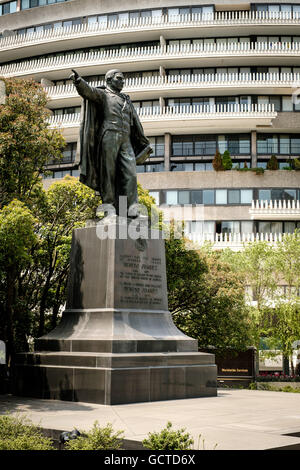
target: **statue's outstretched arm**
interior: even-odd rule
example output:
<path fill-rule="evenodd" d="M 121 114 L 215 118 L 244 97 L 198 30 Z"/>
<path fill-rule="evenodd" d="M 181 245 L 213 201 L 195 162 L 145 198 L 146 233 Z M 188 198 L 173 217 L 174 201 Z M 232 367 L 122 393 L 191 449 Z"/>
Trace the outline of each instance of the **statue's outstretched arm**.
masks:
<path fill-rule="evenodd" d="M 78 93 L 85 99 L 91 100 L 92 101 L 97 102 L 101 101 L 101 94 L 97 88 L 91 86 L 81 77 L 79 75 L 76 71 L 72 69 L 72 73 L 69 78 L 72 80 L 76 88 Z"/>

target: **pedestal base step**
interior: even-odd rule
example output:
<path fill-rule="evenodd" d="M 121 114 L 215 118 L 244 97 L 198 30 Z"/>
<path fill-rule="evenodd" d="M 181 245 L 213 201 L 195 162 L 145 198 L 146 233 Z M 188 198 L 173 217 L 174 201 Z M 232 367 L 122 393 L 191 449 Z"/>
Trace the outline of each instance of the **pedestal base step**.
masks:
<path fill-rule="evenodd" d="M 217 395 L 217 371 L 214 362 L 214 355 L 203 353 L 176 353 L 122 354 L 41 352 L 40 353 L 20 354 L 15 368 L 14 381 L 14 395 L 25 396 L 46 399 L 54 399 L 70 401 L 76 401 L 108 405 L 165 400 L 191 398 Z"/>

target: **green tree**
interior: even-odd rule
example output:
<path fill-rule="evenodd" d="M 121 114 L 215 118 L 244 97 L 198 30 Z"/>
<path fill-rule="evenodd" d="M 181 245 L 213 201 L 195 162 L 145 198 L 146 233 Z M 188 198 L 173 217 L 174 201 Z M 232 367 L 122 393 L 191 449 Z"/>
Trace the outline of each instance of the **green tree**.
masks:
<path fill-rule="evenodd" d="M 231 170 L 233 165 L 232 159 L 231 158 L 230 153 L 227 149 L 223 154 L 222 159 L 222 163 L 225 170 Z"/>
<path fill-rule="evenodd" d="M 280 348 L 284 357 L 290 360 L 292 375 L 295 374 L 294 364 L 292 359 L 294 350 L 294 343 L 300 339 L 300 300 L 299 298 L 293 301 L 289 301 L 281 298 L 269 309 L 265 309 L 263 319 L 263 325 L 265 333 L 270 339 L 271 337 L 273 343 L 281 345 Z"/>
<path fill-rule="evenodd" d="M 252 339 L 246 302 L 244 293 L 245 285 L 239 274 L 233 271 L 228 263 L 222 261 L 219 254 L 208 250 L 190 251 L 186 249 L 182 240 L 171 242 L 167 248 L 167 265 L 169 306 L 176 326 L 189 336 L 198 340 L 198 345 L 202 350 L 212 346 L 222 353 L 230 348 L 241 350 L 252 344 Z"/>
<path fill-rule="evenodd" d="M 7 352 L 9 360 L 13 357 L 15 350 L 15 342 L 20 329 L 22 332 L 26 319 L 19 316 L 20 300 L 18 296 L 18 286 L 20 276 L 23 270 L 33 262 L 32 251 L 37 244 L 37 237 L 34 229 L 36 221 L 29 209 L 20 201 L 14 200 L 0 210 L 0 290 L 0 319 L 1 317 L 0 325 L 1 339 L 7 343 Z"/>
<path fill-rule="evenodd" d="M 6 87 L 6 103 L 0 107 L 0 208 L 16 198 L 26 203 L 32 199 L 32 193 L 40 178 L 40 174 L 45 172 L 47 163 L 53 160 L 59 160 L 62 156 L 61 151 L 65 144 L 63 137 L 57 130 L 50 129 L 47 120 L 49 113 L 45 108 L 47 101 L 46 93 L 40 85 L 32 81 L 13 79 L 4 79 Z"/>
<path fill-rule="evenodd" d="M 101 199 L 94 194 L 96 193 L 73 177 L 68 176 L 63 180 L 57 181 L 45 192 L 43 200 L 35 209 L 37 218 L 36 231 L 39 236 L 39 247 L 33 254 L 34 262 L 23 274 L 21 280 L 21 292 L 26 304 L 26 309 L 36 313 L 32 332 L 33 336 L 40 336 L 56 326 L 60 310 L 66 299 L 66 289 L 69 266 L 69 259 L 73 229 L 85 226 L 87 220 L 95 218 L 96 211 Z"/>

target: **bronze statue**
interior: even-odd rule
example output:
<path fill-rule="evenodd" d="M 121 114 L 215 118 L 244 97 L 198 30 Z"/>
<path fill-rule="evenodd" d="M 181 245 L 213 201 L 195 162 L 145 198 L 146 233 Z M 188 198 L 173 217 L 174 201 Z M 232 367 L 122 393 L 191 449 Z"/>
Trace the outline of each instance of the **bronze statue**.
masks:
<path fill-rule="evenodd" d="M 80 181 L 91 188 L 99 192 L 102 199 L 102 204 L 112 204 L 119 214 L 119 196 L 126 196 L 128 208 L 138 202 L 137 187 L 136 163 L 143 163 L 152 152 L 149 141 L 145 136 L 137 113 L 128 95 L 121 93 L 124 85 L 124 74 L 119 70 L 114 69 L 107 72 L 105 78 L 106 86 L 96 87 L 91 86 L 72 69 L 73 74 L 70 76 L 79 94 L 84 98 L 83 111 L 83 117 L 80 129 Z"/>

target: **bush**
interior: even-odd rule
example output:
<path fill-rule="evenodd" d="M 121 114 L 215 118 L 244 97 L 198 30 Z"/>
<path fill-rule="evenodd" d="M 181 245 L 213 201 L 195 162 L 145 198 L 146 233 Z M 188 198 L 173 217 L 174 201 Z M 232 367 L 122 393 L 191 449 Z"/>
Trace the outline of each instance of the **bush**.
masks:
<path fill-rule="evenodd" d="M 267 163 L 267 169 L 270 170 L 277 170 L 279 169 L 279 165 L 277 157 L 274 155 L 272 155 L 270 159 Z"/>
<path fill-rule="evenodd" d="M 268 374 L 264 373 L 256 377 L 256 381 L 259 382 L 300 382 L 300 376 L 291 376 L 279 374 Z"/>
<path fill-rule="evenodd" d="M 189 433 L 186 433 L 184 428 L 176 431 L 172 429 L 172 423 L 168 422 L 165 428 L 160 432 L 148 433 L 148 439 L 143 440 L 142 444 L 146 448 L 152 450 L 189 450 L 194 443 L 194 441 L 191 437 Z"/>
<path fill-rule="evenodd" d="M 0 416 L 0 450 L 54 450 L 53 443 L 51 439 L 43 436 L 41 430 L 37 427 L 29 420 L 23 416 L 14 416 L 8 414 Z"/>
<path fill-rule="evenodd" d="M 212 162 L 213 167 L 215 171 L 224 171 L 224 165 L 223 167 L 222 157 L 219 151 L 217 150 L 215 154 L 214 158 Z"/>
<path fill-rule="evenodd" d="M 65 450 L 112 450 L 121 449 L 122 441 L 121 435 L 123 434 L 123 431 L 118 431 L 114 433 L 114 431 L 111 424 L 109 423 L 103 428 L 100 427 L 98 421 L 95 421 L 92 430 L 87 432 L 81 431 L 81 435 L 76 439 L 67 441 L 65 445 Z"/>
<path fill-rule="evenodd" d="M 293 162 L 294 164 L 294 169 L 296 170 L 300 170 L 300 159 L 296 158 L 295 158 Z"/>
<path fill-rule="evenodd" d="M 233 165 L 232 159 L 231 158 L 230 153 L 227 149 L 223 154 L 222 161 L 222 165 L 223 163 L 224 170 L 231 170 Z"/>

